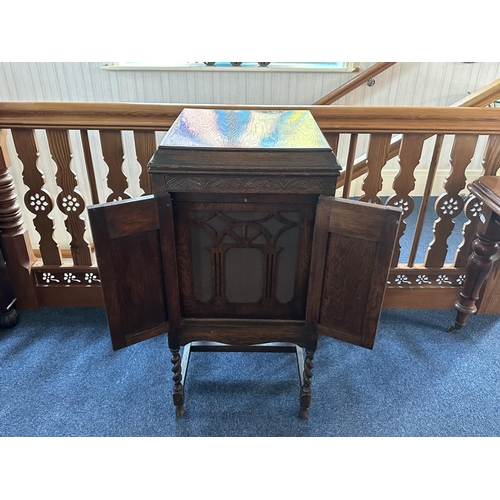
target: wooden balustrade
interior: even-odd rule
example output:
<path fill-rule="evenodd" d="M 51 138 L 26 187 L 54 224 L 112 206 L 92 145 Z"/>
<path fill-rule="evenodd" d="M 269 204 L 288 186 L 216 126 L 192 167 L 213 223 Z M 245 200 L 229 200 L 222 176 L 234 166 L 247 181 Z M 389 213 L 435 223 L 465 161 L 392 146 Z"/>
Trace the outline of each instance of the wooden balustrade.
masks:
<path fill-rule="evenodd" d="M 89 202 L 96 203 L 138 196 L 151 190 L 147 164 L 157 146 L 154 132 L 167 130 L 184 107 L 214 108 L 206 105 L 169 105 L 88 103 L 7 103 L 0 103 L 0 128 L 9 129 L 14 147 L 10 152 L 11 157 L 17 157 L 23 168 L 23 181 L 28 190 L 24 200 L 25 206 L 33 216 L 33 226 L 39 236 L 40 261 L 35 261 L 15 200 L 12 182 L 7 171 L 9 164 L 4 131 L 2 145 L 3 163 L 0 167 L 0 229 L 19 236 L 16 250 L 10 250 L 8 266 L 14 281 L 30 283 L 30 291 L 26 291 L 21 307 L 34 307 L 44 305 L 101 305 L 102 301 L 98 271 L 92 260 L 91 246 L 86 239 L 86 201 L 81 193 L 84 187 Z M 360 134 L 370 135 L 364 161 L 367 173 L 362 186 L 361 201 L 389 204 L 403 208 L 403 221 L 400 227 L 385 302 L 385 307 L 452 308 L 457 295 L 481 206 L 471 197 L 463 199 L 465 182 L 472 180 L 467 173 L 477 148 L 479 135 L 489 135 L 480 163 L 484 172 L 495 175 L 500 167 L 500 110 L 492 108 L 376 107 L 300 106 L 311 111 L 333 149 L 338 152 L 344 140 L 348 143 L 342 195 L 350 198 Z M 434 239 L 429 246 L 425 261 L 415 263 L 427 209 L 445 135 L 454 137 L 448 173 L 443 192 L 435 204 Z M 406 222 L 415 207 L 415 171 L 425 169 L 427 177 L 414 232 L 408 262 L 401 262 L 402 240 L 408 229 Z M 50 167 L 40 164 L 40 149 L 34 129 L 45 129 L 48 150 L 57 168 L 53 175 L 59 192 L 51 193 L 47 186 Z M 125 170 L 125 130 L 133 131 L 132 141 L 138 166 L 136 181 L 142 192 L 134 193 L 131 189 L 131 173 Z M 457 215 L 465 210 L 466 218 L 461 245 L 455 249 L 454 262 L 446 262 L 449 235 L 453 231 Z M 54 235 L 55 214 L 64 216 L 65 229 L 71 239 L 69 255 L 61 251 Z M 71 143 L 69 130 L 80 130 L 83 169 L 87 177 L 77 178 L 74 164 L 76 145 Z M 392 179 L 383 172 L 394 149 L 398 160 L 398 174 Z M 426 139 L 437 133 L 432 159 L 423 161 L 422 153 Z M 107 168 L 106 185 L 109 194 L 102 196 L 103 190 L 99 183 L 105 176 L 96 174 L 97 158 Z M 298 109 L 290 106 L 216 106 L 226 109 Z M 384 184 L 392 187 L 392 194 L 384 202 L 380 192 Z M 497 285 L 488 283 L 492 294 Z"/>

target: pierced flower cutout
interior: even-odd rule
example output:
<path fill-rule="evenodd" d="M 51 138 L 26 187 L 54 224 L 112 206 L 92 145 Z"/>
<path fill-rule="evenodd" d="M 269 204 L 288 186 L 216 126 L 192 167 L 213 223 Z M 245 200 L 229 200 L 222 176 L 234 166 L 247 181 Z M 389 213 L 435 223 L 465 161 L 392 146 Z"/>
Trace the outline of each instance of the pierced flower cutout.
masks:
<path fill-rule="evenodd" d="M 84 280 L 88 282 L 90 284 L 93 282 L 100 282 L 100 281 L 94 273 L 85 273 L 84 278 Z"/>
<path fill-rule="evenodd" d="M 49 272 L 46 272 L 42 273 L 42 280 L 46 282 L 46 283 L 55 282 L 59 282 L 61 281 L 57 279 L 56 280 L 55 275 Z"/>
<path fill-rule="evenodd" d="M 447 276 L 447 275 L 442 274 L 444 275 L 438 275 L 437 279 L 436 277 L 436 282 L 439 284 L 444 284 L 442 283 L 451 284 L 451 280 L 450 282 Z"/>
<path fill-rule="evenodd" d="M 453 215 L 454 212 L 458 211 L 458 200 L 457 200 L 452 197 L 448 200 L 445 200 L 440 208 L 443 212 L 443 214 L 446 214 Z"/>
<path fill-rule="evenodd" d="M 66 283 L 77 282 L 81 282 L 81 280 L 78 280 L 75 274 L 68 272 L 69 273 L 64 273 L 64 281 L 68 282 Z"/>
<path fill-rule="evenodd" d="M 470 209 L 471 218 L 472 217 L 478 217 L 479 215 L 482 211 L 483 202 L 477 201 L 476 201 Z"/>
<path fill-rule="evenodd" d="M 465 281 L 465 274 L 462 274 L 457 277 L 456 282 L 460 285 L 462 285 Z"/>
<path fill-rule="evenodd" d="M 406 284 L 411 284 L 411 282 L 407 277 L 407 276 L 403 274 L 403 275 L 398 274 L 395 279 L 395 281 L 397 284 L 408 283 Z"/>
<path fill-rule="evenodd" d="M 76 211 L 77 209 L 80 205 L 77 198 L 72 196 L 67 196 L 62 198 L 62 206 L 67 212 Z"/>
<path fill-rule="evenodd" d="M 32 206 L 33 207 L 35 211 L 40 211 L 38 210 L 44 211 L 48 205 L 45 195 L 41 195 L 38 193 L 33 194 L 35 195 L 30 196 L 30 206 Z"/>
<path fill-rule="evenodd" d="M 420 285 L 421 284 L 430 284 L 431 282 L 425 274 L 421 275 L 418 275 L 416 279 L 416 283 Z"/>
<path fill-rule="evenodd" d="M 403 212 L 407 212 L 409 209 L 409 205 L 408 201 L 404 201 L 403 199 L 400 199 L 393 203 L 393 206 L 402 208 Z"/>

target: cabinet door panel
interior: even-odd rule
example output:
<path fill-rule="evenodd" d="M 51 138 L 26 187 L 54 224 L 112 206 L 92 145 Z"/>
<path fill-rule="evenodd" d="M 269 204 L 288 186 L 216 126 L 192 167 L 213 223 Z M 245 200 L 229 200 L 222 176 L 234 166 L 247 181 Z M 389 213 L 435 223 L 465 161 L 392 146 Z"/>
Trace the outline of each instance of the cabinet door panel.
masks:
<path fill-rule="evenodd" d="M 148 196 L 136 199 L 90 206 L 89 215 L 113 348 L 116 350 L 166 332 L 178 323 L 178 300 L 173 222 L 170 198 L 168 194 L 153 196 Z"/>
<path fill-rule="evenodd" d="M 322 334 L 368 348 L 372 349 L 379 319 L 401 212 L 399 208 L 358 202 L 321 196 L 318 203 L 314 234 L 307 311 L 308 324 Z"/>

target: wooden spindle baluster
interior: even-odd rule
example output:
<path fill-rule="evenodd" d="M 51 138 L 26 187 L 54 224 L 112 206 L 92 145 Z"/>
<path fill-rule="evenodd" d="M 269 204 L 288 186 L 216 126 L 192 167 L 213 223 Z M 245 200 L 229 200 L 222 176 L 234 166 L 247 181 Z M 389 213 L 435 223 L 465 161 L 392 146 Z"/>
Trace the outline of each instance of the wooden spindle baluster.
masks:
<path fill-rule="evenodd" d="M 422 152 L 425 136 L 420 134 L 407 134 L 402 138 L 399 160 L 400 169 L 393 183 L 394 194 L 387 200 L 386 205 L 401 207 L 403 211 L 399 227 L 392 259 L 391 266 L 395 268 L 398 264 L 401 248 L 400 240 L 406 228 L 406 224 L 405 219 L 413 212 L 414 206 L 414 200 L 408 195 L 415 187 L 415 182 L 414 171 L 419 163 Z"/>
<path fill-rule="evenodd" d="M 43 187 L 45 183 L 43 175 L 37 167 L 39 152 L 34 130 L 30 129 L 12 129 L 12 135 L 19 159 L 23 164 L 23 179 L 25 184 L 29 189 L 24 198 L 25 205 L 29 211 L 35 215 L 34 222 L 35 228 L 40 235 L 39 247 L 43 263 L 47 265 L 61 265 L 61 257 L 57 242 L 53 238 L 54 226 L 53 219 L 49 215 L 53 207 L 53 201 L 51 196 Z"/>
<path fill-rule="evenodd" d="M 342 198 L 349 198 L 350 194 L 350 190 L 352 178 L 353 169 L 355 158 L 358 134 L 356 133 L 351 134 L 349 147 L 346 165 L 345 172 L 343 191 Z"/>
<path fill-rule="evenodd" d="M 371 134 L 367 157 L 367 164 L 368 172 L 363 181 L 362 190 L 366 193 L 358 199 L 361 201 L 382 204 L 382 200 L 377 196 L 382 188 L 382 177 L 381 172 L 387 161 L 391 137 L 391 134 Z"/>
<path fill-rule="evenodd" d="M 89 138 L 87 130 L 81 130 L 80 132 L 82 143 L 88 180 L 91 194 L 91 199 L 93 204 L 99 204 L 99 197 L 98 193 L 96 180 L 95 175 L 95 171 L 92 158 Z"/>
<path fill-rule="evenodd" d="M 464 135 L 460 136 L 456 136 L 453 145 L 450 158 L 451 168 L 450 172 L 447 176 L 444 185 L 445 193 L 438 197 L 435 206 L 436 212 L 439 218 L 435 221 L 433 229 L 434 237 L 428 248 L 425 260 L 425 267 L 442 267 L 445 261 L 448 247 L 447 240 L 451 233 L 455 224 L 453 220 L 463 210 L 464 202 L 459 193 L 465 186 L 466 182 L 465 171 L 471 160 L 474 154 L 477 142 L 477 135 Z"/>
<path fill-rule="evenodd" d="M 143 190 L 145 195 L 151 194 L 152 190 L 150 177 L 147 168 L 148 163 L 156 150 L 156 140 L 154 131 L 134 131 L 134 139 L 136 151 L 136 156 L 138 161 L 141 166 L 141 173 L 139 178 L 140 186 Z"/>
<path fill-rule="evenodd" d="M 457 249 L 454 266 L 456 267 L 464 267 L 472 250 L 471 246 L 476 234 L 476 230 L 483 203 L 477 199 L 474 195 L 471 195 L 467 201 L 465 208 L 465 212 L 468 220 L 463 226 L 462 230 L 463 240 Z M 500 167 L 500 136 L 496 135 L 492 135 L 488 139 L 485 149 L 482 162 L 483 170 L 482 175 L 496 175 Z"/>
<path fill-rule="evenodd" d="M 77 190 L 77 179 L 75 174 L 71 169 L 71 164 L 73 157 L 68 130 L 56 129 L 48 129 L 46 132 L 51 156 L 57 165 L 56 182 L 62 191 L 58 194 L 56 202 L 59 208 L 66 216 L 65 225 L 68 232 L 71 236 L 70 248 L 74 265 L 92 265 L 91 255 L 89 244 L 84 238 L 85 226 L 85 221 L 80 217 L 85 208 L 85 202 L 83 198 Z"/>
<path fill-rule="evenodd" d="M 128 185 L 127 179 L 122 169 L 124 154 L 121 135 L 121 131 L 117 130 L 101 130 L 99 131 L 103 156 L 104 160 L 108 166 L 107 183 L 112 192 L 107 198 L 107 202 L 127 199 L 131 198 L 130 194 L 126 192 Z"/>
<path fill-rule="evenodd" d="M 497 175 L 497 173 L 500 169 L 500 135 L 490 135 L 488 139 L 484 154 L 482 163 L 483 169 L 482 175 L 486 176 L 490 176 Z"/>
<path fill-rule="evenodd" d="M 2 234 L 2 246 L 7 269 L 17 301 L 16 305 L 20 308 L 32 309 L 38 306 L 31 273 L 31 268 L 36 261 L 28 234 L 23 225 L 21 210 L 17 200 L 13 178 L 8 171 L 10 164 L 10 158 L 8 154 L 6 142 L 7 130 L 0 130 L 0 230 Z"/>
<path fill-rule="evenodd" d="M 429 169 L 418 215 L 413 239 L 408 260 L 408 267 L 413 267 L 421 235 L 428 204 L 439 162 L 440 155 L 444 139 L 444 135 L 437 135 L 435 143 L 432 157 Z"/>
<path fill-rule="evenodd" d="M 338 133 L 328 132 L 324 132 L 324 135 L 330 146 L 335 155 L 337 155 L 338 151 L 339 139 L 339 135 Z"/>

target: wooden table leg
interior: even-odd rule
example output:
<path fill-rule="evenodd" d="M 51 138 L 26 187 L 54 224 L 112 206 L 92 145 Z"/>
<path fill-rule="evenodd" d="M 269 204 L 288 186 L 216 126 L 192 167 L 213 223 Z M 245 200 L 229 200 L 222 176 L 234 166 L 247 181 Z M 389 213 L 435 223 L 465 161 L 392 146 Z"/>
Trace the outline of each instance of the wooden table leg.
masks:
<path fill-rule="evenodd" d="M 300 406 L 299 417 L 302 419 L 308 419 L 308 410 L 310 406 L 311 400 L 311 383 L 313 363 L 313 358 L 315 351 L 313 350 L 306 349 L 306 355 L 303 367 L 303 372 L 301 388 L 300 395 Z"/>
<path fill-rule="evenodd" d="M 472 244 L 472 253 L 467 262 L 465 282 L 460 293 L 460 297 L 455 303 L 456 315 L 455 324 L 447 329 L 448 332 L 456 331 L 462 328 L 465 324 L 468 316 L 476 312 L 477 308 L 475 304 L 479 298 L 479 294 L 482 287 L 492 268 L 493 259 L 499 248 L 500 236 L 500 217 L 489 208 L 485 206 L 483 210 L 482 218 L 477 230 L 477 237 Z"/>
<path fill-rule="evenodd" d="M 173 399 L 174 405 L 176 409 L 176 417 L 183 417 L 185 412 L 184 407 L 184 388 L 182 382 L 181 357 L 179 353 L 179 348 L 171 349 L 172 357 L 171 361 L 173 365 L 172 370 L 173 374 L 174 374 L 172 379 L 174 383 L 173 392 Z"/>

